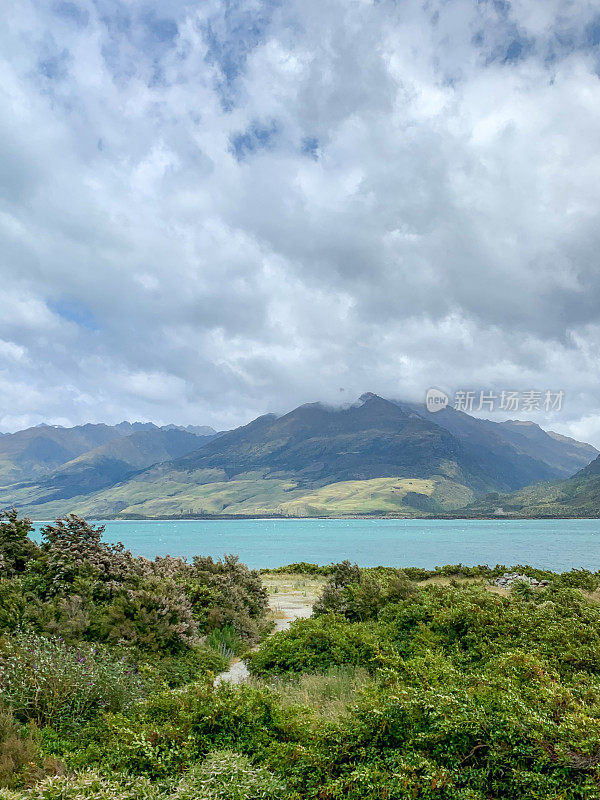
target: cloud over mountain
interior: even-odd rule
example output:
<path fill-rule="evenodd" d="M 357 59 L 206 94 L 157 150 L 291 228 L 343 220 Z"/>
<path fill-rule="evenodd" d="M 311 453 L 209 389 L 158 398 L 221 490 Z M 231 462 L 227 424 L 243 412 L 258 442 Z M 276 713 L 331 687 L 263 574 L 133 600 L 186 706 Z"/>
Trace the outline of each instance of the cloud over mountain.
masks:
<path fill-rule="evenodd" d="M 490 389 L 565 389 L 565 409 L 553 418 L 532 415 L 547 426 L 600 444 L 600 415 L 597 411 L 600 167 L 596 146 L 600 135 L 599 20 L 597 3 L 520 0 L 397 2 L 340 1 L 150 2 L 8 0 L 0 40 L 0 303 L 0 430 L 14 429 L 45 420 L 60 423 L 144 418 L 232 427 L 266 410 L 281 411 L 308 399 L 345 400 L 366 390 L 419 401 L 427 387 Z"/>

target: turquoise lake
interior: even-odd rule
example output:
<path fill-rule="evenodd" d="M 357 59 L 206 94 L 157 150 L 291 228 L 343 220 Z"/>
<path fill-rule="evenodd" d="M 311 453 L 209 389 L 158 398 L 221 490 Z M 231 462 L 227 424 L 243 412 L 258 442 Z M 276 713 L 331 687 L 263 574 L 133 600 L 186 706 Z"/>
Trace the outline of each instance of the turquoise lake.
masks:
<path fill-rule="evenodd" d="M 362 566 L 419 566 L 427 568 L 447 564 L 529 565 L 560 571 L 583 567 L 593 570 L 600 570 L 600 520 L 376 520 L 296 519 L 274 520 L 245 520 L 106 521 L 104 538 L 111 542 L 120 541 L 135 554 L 152 558 L 169 554 L 190 558 L 197 554 L 219 557 L 226 553 L 238 554 L 241 560 L 253 568 L 272 567 L 300 561 L 324 564 L 348 559 Z"/>

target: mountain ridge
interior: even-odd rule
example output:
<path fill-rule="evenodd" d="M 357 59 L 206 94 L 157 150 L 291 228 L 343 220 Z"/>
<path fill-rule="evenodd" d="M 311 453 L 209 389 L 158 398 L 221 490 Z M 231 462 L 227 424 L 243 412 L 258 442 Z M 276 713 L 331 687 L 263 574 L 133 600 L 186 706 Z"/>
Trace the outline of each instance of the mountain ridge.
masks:
<path fill-rule="evenodd" d="M 236 429 L 202 438 L 174 426 L 136 433 L 137 438 L 152 437 L 154 444 L 145 455 L 137 442 L 134 456 L 123 457 L 123 453 L 137 441 L 132 435 L 104 444 L 25 484 L 15 484 L 0 491 L 0 506 L 12 500 L 31 514 L 49 516 L 73 510 L 95 517 L 264 514 L 295 515 L 362 514 L 391 514 L 413 516 L 450 513 L 478 501 L 491 492 L 504 495 L 539 481 L 554 482 L 572 468 L 573 473 L 587 463 L 587 456 L 599 453 L 591 445 L 552 437 L 533 423 L 523 435 L 522 424 L 490 422 L 450 409 L 432 415 L 421 405 L 386 399 L 367 392 L 353 403 L 336 408 L 320 403 L 306 403 L 282 415 L 265 414 Z M 179 440 L 166 447 L 155 439 L 168 436 Z"/>

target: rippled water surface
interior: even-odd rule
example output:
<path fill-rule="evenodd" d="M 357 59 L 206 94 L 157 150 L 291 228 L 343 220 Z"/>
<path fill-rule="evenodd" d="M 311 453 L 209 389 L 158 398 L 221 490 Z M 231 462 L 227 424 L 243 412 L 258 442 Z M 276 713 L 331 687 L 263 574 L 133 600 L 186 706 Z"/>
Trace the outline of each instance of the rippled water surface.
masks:
<path fill-rule="evenodd" d="M 235 553 L 251 567 L 272 567 L 299 561 L 305 561 L 323 564 L 348 559 L 363 566 L 420 566 L 428 568 L 445 564 L 527 564 L 561 571 L 576 567 L 600 570 L 600 520 L 255 520 L 106 521 L 105 540 L 121 541 L 135 554 L 152 558 L 158 555 L 193 556 L 197 554 L 218 557 L 226 553 Z"/>

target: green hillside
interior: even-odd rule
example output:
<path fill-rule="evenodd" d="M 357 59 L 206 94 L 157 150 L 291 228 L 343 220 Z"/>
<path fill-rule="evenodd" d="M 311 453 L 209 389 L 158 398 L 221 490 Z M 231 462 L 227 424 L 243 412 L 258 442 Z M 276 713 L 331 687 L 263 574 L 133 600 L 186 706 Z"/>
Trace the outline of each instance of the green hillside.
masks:
<path fill-rule="evenodd" d="M 423 516 L 423 512 L 441 512 L 462 506 L 472 499 L 474 493 L 466 487 L 442 477 L 435 477 L 430 479 L 383 478 L 364 481 L 350 481 L 331 484 L 284 503 L 280 507 L 284 513 L 295 516 L 325 516 L 380 515 L 390 514 L 411 517 Z"/>
<path fill-rule="evenodd" d="M 490 494 L 471 504 L 468 509 L 469 514 L 487 516 L 552 517 L 600 517 L 600 456 L 589 465 L 568 480 L 535 484 L 509 494 Z"/>
<path fill-rule="evenodd" d="M 416 517 L 428 513 L 449 511 L 462 506 L 474 497 L 469 488 L 440 476 L 425 480 L 398 477 L 334 483 L 313 491 L 301 487 L 294 481 L 263 478 L 249 474 L 239 479 L 206 481 L 212 476 L 196 474 L 187 482 L 177 481 L 160 468 L 108 490 L 65 500 L 56 500 L 29 506 L 17 497 L 17 505 L 38 519 L 49 519 L 65 513 L 67 507 L 75 513 L 95 518 L 120 517 L 155 517 L 239 515 L 329 516 L 382 515 Z"/>

